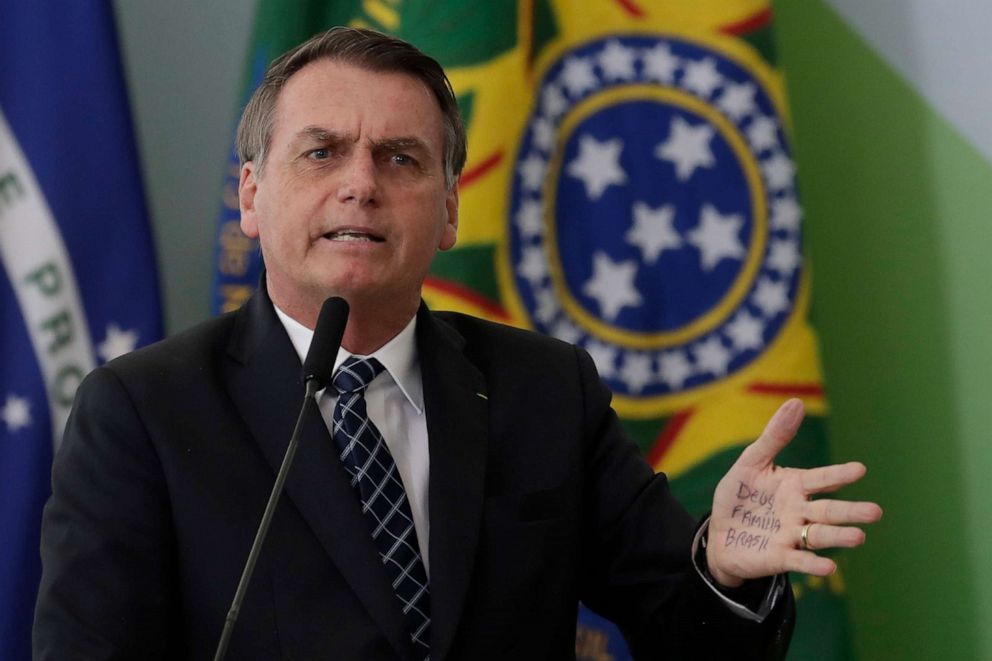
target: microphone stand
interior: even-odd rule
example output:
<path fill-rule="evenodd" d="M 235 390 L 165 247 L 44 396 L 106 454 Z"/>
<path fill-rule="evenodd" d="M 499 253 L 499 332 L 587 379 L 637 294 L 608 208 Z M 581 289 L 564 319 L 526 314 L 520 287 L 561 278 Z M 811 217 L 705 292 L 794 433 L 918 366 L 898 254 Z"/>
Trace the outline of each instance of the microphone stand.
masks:
<path fill-rule="evenodd" d="M 349 313 L 349 306 L 345 299 L 333 296 L 324 301 L 319 313 L 310 347 L 303 365 L 303 375 L 306 389 L 305 398 L 270 495 L 228 614 L 213 661 L 222 661 L 226 653 L 234 627 L 261 549 L 267 534 L 277 504 L 296 453 L 305 415 L 309 404 L 317 408 L 316 395 L 331 379 L 335 357 L 341 344 Z"/>
<path fill-rule="evenodd" d="M 237 619 L 259 554 L 291 466 L 294 460 L 307 407 L 311 402 L 316 407 L 316 394 L 322 387 L 317 378 L 309 378 L 306 382 L 306 395 L 294 429 L 264 512 L 233 600 L 225 621 L 225 625 L 214 656 L 214 661 L 222 661 L 225 657 L 234 625 Z"/>

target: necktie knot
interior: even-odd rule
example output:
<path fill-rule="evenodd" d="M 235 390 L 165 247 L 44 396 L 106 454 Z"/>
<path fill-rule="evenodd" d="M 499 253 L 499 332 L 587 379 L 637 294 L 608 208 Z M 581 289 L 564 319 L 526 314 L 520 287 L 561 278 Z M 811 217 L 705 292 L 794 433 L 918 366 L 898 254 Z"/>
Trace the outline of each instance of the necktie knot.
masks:
<path fill-rule="evenodd" d="M 332 385 L 339 394 L 352 393 L 365 390 L 375 377 L 383 371 L 384 367 L 377 359 L 373 358 L 352 356 L 345 361 L 334 374 L 332 381 Z"/>

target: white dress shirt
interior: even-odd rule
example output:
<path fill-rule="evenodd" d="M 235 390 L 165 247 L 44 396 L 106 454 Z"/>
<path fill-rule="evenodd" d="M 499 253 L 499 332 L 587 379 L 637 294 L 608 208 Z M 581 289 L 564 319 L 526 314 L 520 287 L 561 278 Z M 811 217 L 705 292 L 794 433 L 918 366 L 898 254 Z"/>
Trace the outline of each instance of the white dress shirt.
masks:
<path fill-rule="evenodd" d="M 370 384 L 365 394 L 367 410 L 370 418 L 382 435 L 400 474 L 410 505 L 422 558 L 429 577 L 429 529 L 428 506 L 429 458 L 428 439 L 421 373 L 415 342 L 416 318 L 415 316 L 400 333 L 369 357 L 375 357 L 386 368 Z M 277 314 L 302 362 L 307 354 L 314 333 L 274 305 Z M 319 407 L 328 429 L 332 430 L 332 415 L 338 396 L 324 389 L 318 395 Z M 353 354 L 340 347 L 335 360 L 334 370 Z"/>

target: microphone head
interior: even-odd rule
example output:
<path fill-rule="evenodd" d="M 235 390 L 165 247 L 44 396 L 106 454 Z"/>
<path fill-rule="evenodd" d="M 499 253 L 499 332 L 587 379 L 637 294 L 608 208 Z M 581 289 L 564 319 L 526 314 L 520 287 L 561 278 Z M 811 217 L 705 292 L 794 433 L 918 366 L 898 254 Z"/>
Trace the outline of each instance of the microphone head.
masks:
<path fill-rule="evenodd" d="M 348 303 L 341 297 L 330 297 L 322 305 L 309 349 L 303 365 L 303 376 L 305 384 L 314 379 L 318 384 L 318 390 L 328 384 L 332 376 L 336 356 L 341 343 L 347 322 L 349 311 Z"/>

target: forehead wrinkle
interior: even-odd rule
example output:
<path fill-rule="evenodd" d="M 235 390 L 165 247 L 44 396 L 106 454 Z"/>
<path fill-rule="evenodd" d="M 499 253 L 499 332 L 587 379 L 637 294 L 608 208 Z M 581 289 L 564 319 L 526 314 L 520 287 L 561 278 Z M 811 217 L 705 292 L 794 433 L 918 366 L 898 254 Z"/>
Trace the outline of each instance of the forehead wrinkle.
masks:
<path fill-rule="evenodd" d="M 295 136 L 297 140 L 310 140 L 324 142 L 328 142 L 333 141 L 337 142 L 350 141 L 354 142 L 358 139 L 351 136 L 349 133 L 331 130 L 318 126 L 311 125 L 304 128 L 297 132 Z"/>
<path fill-rule="evenodd" d="M 305 127 L 296 133 L 295 140 L 321 142 L 358 142 L 359 138 L 349 132 L 336 131 L 313 125 Z M 429 152 L 429 146 L 425 141 L 415 136 L 398 136 L 383 138 L 367 138 L 366 143 L 373 149 L 391 151 L 409 149 L 421 149 Z"/>

